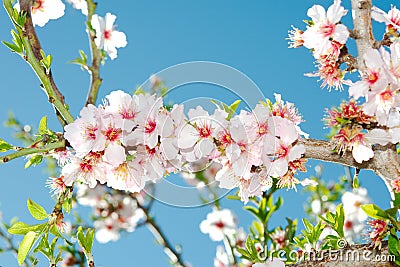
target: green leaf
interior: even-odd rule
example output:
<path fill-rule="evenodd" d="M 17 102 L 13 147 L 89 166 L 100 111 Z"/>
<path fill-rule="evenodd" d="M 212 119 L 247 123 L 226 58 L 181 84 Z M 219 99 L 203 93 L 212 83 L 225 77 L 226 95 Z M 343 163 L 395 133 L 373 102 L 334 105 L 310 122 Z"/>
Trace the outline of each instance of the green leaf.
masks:
<path fill-rule="evenodd" d="M 388 245 L 390 253 L 394 255 L 399 256 L 399 241 L 396 236 L 395 238 L 393 235 L 390 235 L 388 239 Z"/>
<path fill-rule="evenodd" d="M 378 207 L 377 205 L 373 204 L 363 204 L 365 205 L 361 205 L 361 207 L 366 214 L 370 217 L 376 219 L 384 220 L 389 219 L 388 216 L 385 211 Z"/>
<path fill-rule="evenodd" d="M 39 127 L 39 133 L 41 134 L 45 134 L 47 129 L 47 116 L 45 116 L 40 120 Z"/>
<path fill-rule="evenodd" d="M 31 157 L 25 165 L 25 169 L 29 168 L 31 166 L 36 166 L 42 162 L 43 158 L 43 156 L 41 155 L 35 155 Z"/>
<path fill-rule="evenodd" d="M 3 44 L 9 48 L 12 52 L 20 53 L 24 52 L 23 51 L 18 45 L 4 41 L 2 41 Z"/>
<path fill-rule="evenodd" d="M 44 208 L 30 199 L 28 199 L 27 204 L 30 214 L 37 220 L 43 220 L 48 218 L 48 215 Z"/>
<path fill-rule="evenodd" d="M 24 262 L 32 246 L 35 241 L 36 237 L 36 233 L 31 231 L 24 236 L 24 237 L 18 249 L 18 256 L 17 254 L 18 263 L 21 267 Z"/>
<path fill-rule="evenodd" d="M 334 227 L 334 229 L 338 234 L 341 238 L 344 238 L 344 228 L 343 230 L 345 218 L 343 206 L 342 204 L 339 204 L 336 209 L 336 219 Z"/>
<path fill-rule="evenodd" d="M 8 230 L 8 232 L 11 234 L 19 234 L 24 235 L 31 231 L 36 232 L 40 232 L 43 230 L 47 223 L 33 225 L 29 225 L 25 223 L 21 222 L 15 222 Z"/>
<path fill-rule="evenodd" d="M 86 233 L 86 244 L 87 248 L 86 248 L 88 253 L 91 253 L 94 239 L 95 229 L 88 229 Z"/>
<path fill-rule="evenodd" d="M 9 150 L 11 150 L 15 147 L 13 146 L 2 139 L 0 137 L 0 152 L 5 152 Z"/>

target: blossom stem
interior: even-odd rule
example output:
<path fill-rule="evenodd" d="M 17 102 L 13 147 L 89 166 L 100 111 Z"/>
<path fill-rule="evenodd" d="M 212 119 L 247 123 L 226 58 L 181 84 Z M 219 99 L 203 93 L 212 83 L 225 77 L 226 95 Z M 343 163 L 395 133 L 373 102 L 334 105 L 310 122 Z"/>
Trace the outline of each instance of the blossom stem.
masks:
<path fill-rule="evenodd" d="M 65 140 L 62 140 L 57 142 L 51 143 L 41 147 L 27 148 L 23 148 L 20 150 L 10 154 L 3 156 L 0 157 L 0 164 L 5 163 L 17 158 L 32 154 L 41 153 L 46 153 L 56 149 L 65 147 Z"/>
<path fill-rule="evenodd" d="M 149 208 L 145 207 L 133 196 L 132 198 L 136 200 L 137 206 L 141 209 L 142 209 L 145 214 L 146 218 L 146 225 L 150 231 L 154 236 L 155 237 L 157 242 L 164 247 L 164 251 L 170 259 L 172 263 L 176 266 L 184 267 L 188 267 L 187 266 L 183 261 L 181 254 L 181 253 L 176 250 L 167 238 L 165 234 L 158 225 L 149 213 Z"/>
<path fill-rule="evenodd" d="M 102 79 L 100 76 L 100 66 L 102 58 L 102 51 L 97 48 L 95 41 L 96 33 L 91 24 L 92 16 L 94 15 L 97 4 L 92 0 L 86 0 L 88 8 L 88 13 L 87 17 L 86 26 L 90 43 L 91 58 L 92 60 L 91 66 L 88 66 L 88 70 L 90 74 L 91 78 L 90 85 L 87 97 L 86 103 L 85 105 L 91 104 L 95 104 L 97 97 L 99 89 L 102 83 Z"/>
<path fill-rule="evenodd" d="M 3 4 L 21 39 L 25 52 L 24 58 L 29 64 L 41 82 L 41 85 L 48 97 L 48 101 L 55 107 L 56 114 L 61 124 L 64 125 L 75 121 L 64 102 L 64 97 L 58 89 L 52 76 L 51 70 L 47 70 L 47 72 L 40 62 L 43 58 L 41 53 L 42 49 L 33 25 L 31 15 L 31 1 L 22 0 L 20 3 L 21 11 L 26 12 L 26 21 L 23 28 L 16 24 L 13 18 L 13 10 L 12 1 L 8 0 L 3 0 Z"/>

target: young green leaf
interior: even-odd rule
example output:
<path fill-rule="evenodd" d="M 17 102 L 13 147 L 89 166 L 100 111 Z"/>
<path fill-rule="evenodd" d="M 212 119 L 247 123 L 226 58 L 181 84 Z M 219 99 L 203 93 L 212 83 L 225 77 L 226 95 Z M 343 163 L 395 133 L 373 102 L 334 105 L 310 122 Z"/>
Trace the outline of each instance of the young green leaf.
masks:
<path fill-rule="evenodd" d="M 40 120 L 39 127 L 39 133 L 41 134 L 45 134 L 47 129 L 47 116 L 45 116 Z"/>
<path fill-rule="evenodd" d="M 43 220 L 48 218 L 48 215 L 44 208 L 30 199 L 28 199 L 27 203 L 28 209 L 31 215 L 37 220 Z"/>
<path fill-rule="evenodd" d="M 365 205 L 361 205 L 361 207 L 366 214 L 370 217 L 375 219 L 384 220 L 389 219 L 388 216 L 385 211 L 378 207 L 377 205 L 373 204 L 363 204 Z"/>
<path fill-rule="evenodd" d="M 0 137 L 0 152 L 5 152 L 14 148 L 14 146 L 13 146 L 2 139 Z"/>
<path fill-rule="evenodd" d="M 31 231 L 36 232 L 40 232 L 43 230 L 47 223 L 31 225 L 21 222 L 15 222 L 8 230 L 8 232 L 11 234 L 17 234 L 24 235 Z"/>
<path fill-rule="evenodd" d="M 24 167 L 25 167 L 25 169 L 29 168 L 31 166 L 36 166 L 42 162 L 43 158 L 43 156 L 41 155 L 35 155 L 31 157 L 26 163 Z"/>
<path fill-rule="evenodd" d="M 35 241 L 36 237 L 36 233 L 31 231 L 24 236 L 24 237 L 18 249 L 18 253 L 17 258 L 19 266 L 23 266 L 22 265 L 24 262 Z"/>

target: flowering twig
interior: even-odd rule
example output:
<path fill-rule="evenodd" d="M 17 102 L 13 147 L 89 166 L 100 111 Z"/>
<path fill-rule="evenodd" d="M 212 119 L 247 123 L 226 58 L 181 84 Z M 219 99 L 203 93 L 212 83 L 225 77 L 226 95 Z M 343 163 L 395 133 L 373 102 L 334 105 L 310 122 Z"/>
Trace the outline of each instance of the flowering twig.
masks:
<path fill-rule="evenodd" d="M 102 79 L 100 76 L 100 66 L 102 58 L 102 51 L 98 49 L 95 42 L 96 34 L 95 30 L 92 28 L 91 24 L 92 16 L 94 15 L 97 4 L 92 0 L 86 0 L 88 8 L 88 12 L 86 24 L 88 34 L 90 43 L 90 47 L 92 62 L 91 66 L 88 66 L 88 70 L 90 74 L 91 78 L 90 86 L 87 97 L 86 104 L 84 105 L 94 104 L 96 101 L 99 89 L 102 83 Z"/>
<path fill-rule="evenodd" d="M 131 197 L 136 200 L 137 206 L 141 209 L 142 209 L 145 214 L 146 218 L 146 225 L 155 237 L 158 243 L 164 247 L 164 251 L 170 259 L 171 261 L 175 266 L 185 267 L 188 266 L 184 263 L 180 253 L 176 250 L 167 238 L 163 231 L 161 229 L 149 213 L 149 209 L 148 208 L 143 206 L 134 196 Z"/>
<path fill-rule="evenodd" d="M 48 101 L 55 107 L 57 117 L 63 125 L 73 122 L 74 120 L 67 107 L 64 102 L 64 97 L 56 86 L 50 69 L 46 71 L 40 62 L 43 58 L 42 54 L 43 52 L 32 22 L 31 13 L 31 1 L 27 0 L 20 0 L 20 7 L 22 12 L 26 12 L 26 20 L 23 28 L 19 26 L 13 18 L 13 10 L 12 1 L 8 0 L 3 0 L 3 4 L 21 39 L 25 52 L 24 59 L 29 63 L 41 82 L 41 85 L 45 91 L 48 97 Z"/>
<path fill-rule="evenodd" d="M 46 153 L 56 149 L 65 147 L 65 140 L 60 140 L 60 141 L 52 143 L 46 145 L 41 147 L 27 148 L 23 148 L 13 153 L 3 156 L 0 157 L 0 164 L 8 162 L 11 160 L 28 155 L 32 154 L 41 153 Z"/>

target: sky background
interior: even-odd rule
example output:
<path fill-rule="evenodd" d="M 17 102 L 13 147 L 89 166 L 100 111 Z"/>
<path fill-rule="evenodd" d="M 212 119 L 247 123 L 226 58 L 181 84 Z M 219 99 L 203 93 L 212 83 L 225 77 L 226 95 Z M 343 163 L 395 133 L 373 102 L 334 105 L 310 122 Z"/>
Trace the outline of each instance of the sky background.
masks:
<path fill-rule="evenodd" d="M 313 138 L 323 138 L 328 131 L 321 120 L 325 109 L 339 104 L 341 99 L 349 98 L 346 90 L 342 92 L 322 90 L 316 78 L 308 78 L 303 74 L 315 71 L 311 54 L 305 49 L 288 49 L 286 37 L 291 25 L 304 29 L 303 19 L 307 19 L 306 12 L 315 2 L 310 0 L 298 1 L 254 1 L 224 0 L 186 1 L 180 0 L 160 1 L 105 1 L 99 0 L 97 14 L 104 16 L 108 11 L 117 15 L 118 30 L 126 32 L 128 47 L 118 50 L 118 58 L 112 62 L 109 58 L 100 73 L 104 81 L 99 93 L 99 100 L 117 88 L 130 93 L 151 75 L 173 65 L 190 61 L 212 61 L 228 65 L 244 73 L 260 88 L 266 97 L 272 98 L 275 92 L 282 94 L 283 99 L 295 103 L 305 120 L 300 127 Z M 37 30 L 43 49 L 53 55 L 53 75 L 58 86 L 64 95 L 74 117 L 78 115 L 85 101 L 90 77 L 78 67 L 67 62 L 77 57 L 79 48 L 89 54 L 83 14 L 67 4 L 65 16 Z M 0 76 L 1 82 L 0 121 L 6 121 L 8 112 L 12 111 L 22 123 L 38 125 L 41 116 L 48 115 L 50 128 L 61 131 L 52 109 L 40 88 L 38 79 L 28 65 L 18 56 L 9 52 L 5 46 L 0 46 Z M 217 242 L 213 242 L 199 230 L 199 224 L 211 210 L 210 206 L 195 208 L 180 208 L 156 202 L 153 208 L 153 214 L 173 244 L 182 245 L 183 259 L 197 266 L 212 266 Z M 32 222 L 26 207 L 26 199 L 31 198 L 50 210 L 54 203 L 45 185 L 47 176 L 40 167 L 24 170 L 24 159 L 19 159 L 0 166 L 0 206 L 4 220 L 8 221 L 15 216 L 26 222 Z M 134 232 L 125 235 L 117 242 L 104 245 L 95 244 L 94 254 L 97 266 L 169 266 L 167 258 L 147 229 L 143 227 Z M 282 208 L 271 220 L 271 225 L 285 224 L 285 217 L 302 218 L 306 197 L 299 188 L 299 192 L 280 190 L 285 202 Z M 176 102 L 201 97 L 212 97 L 228 102 L 232 101 L 231 97 L 217 91 L 215 85 L 196 85 L 181 86 L 176 96 Z M 361 171 L 360 178 L 363 185 L 367 187 L 374 202 L 388 208 L 388 195 L 382 181 L 369 171 Z M 242 210 L 243 204 L 237 201 L 223 200 L 223 206 L 233 209 L 239 219 L 239 225 L 247 228 L 253 218 Z M 10 41 L 11 24 L 4 10 L 0 8 L 0 40 Z M 335 179 L 345 173 L 343 168 L 324 163 L 324 179 Z M 0 265 L 4 267 L 18 266 L 12 254 L 0 255 Z M 0 137 L 13 143 L 12 130 L 0 126 Z M 309 176 L 314 174 L 315 161 L 308 161 Z M 388 11 L 391 6 L 386 2 L 378 7 Z M 328 6 L 333 2 L 321 0 L 320 5 Z M 344 1 L 344 7 L 349 8 L 349 1 Z M 344 21 L 349 22 L 351 17 L 347 15 Z M 38 266 L 47 266 L 43 260 Z"/>

